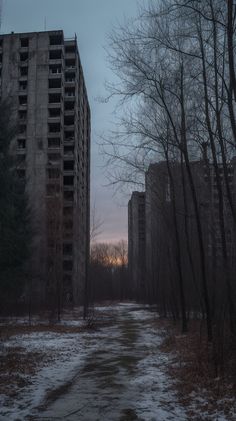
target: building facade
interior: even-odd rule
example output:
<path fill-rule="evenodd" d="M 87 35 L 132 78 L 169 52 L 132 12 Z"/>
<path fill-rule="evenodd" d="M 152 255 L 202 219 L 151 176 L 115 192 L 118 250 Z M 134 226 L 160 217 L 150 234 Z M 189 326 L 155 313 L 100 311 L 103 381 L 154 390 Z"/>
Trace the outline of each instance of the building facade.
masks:
<path fill-rule="evenodd" d="M 200 229 L 198 225 L 193 195 L 186 166 L 177 161 L 155 163 L 150 165 L 145 176 L 145 209 L 145 240 L 143 244 L 145 251 L 141 256 L 145 256 L 144 273 L 142 277 L 144 281 L 146 298 L 149 303 L 158 303 L 161 313 L 166 314 L 171 309 L 174 317 L 178 317 L 178 310 L 175 297 L 179 297 L 180 285 L 182 285 L 188 310 L 196 308 L 202 286 L 202 260 L 200 248 L 199 228 L 201 232 L 204 250 L 205 268 L 209 290 L 223 291 L 227 283 L 233 289 L 236 266 L 236 232 L 235 228 L 236 202 L 236 163 L 235 158 L 228 162 L 225 168 L 219 162 L 218 167 L 218 185 L 215 166 L 207 159 L 189 162 L 198 210 Z M 135 191 L 129 203 L 129 265 L 131 278 L 136 279 L 139 266 L 141 262 L 138 252 L 138 222 L 137 212 L 139 199 Z M 217 308 L 217 293 L 211 304 L 213 308 Z M 220 197 L 222 202 L 222 211 L 220 214 Z"/>
<path fill-rule="evenodd" d="M 129 274 L 131 282 L 131 287 L 133 292 L 133 296 L 136 296 L 137 299 L 142 299 L 145 295 L 145 192 L 133 192 L 130 200 L 128 204 L 128 262 Z"/>
<path fill-rule="evenodd" d="M 7 101 L 11 108 L 11 120 L 17 127 L 17 133 L 13 147 L 17 154 L 19 176 L 25 179 L 32 217 L 33 233 L 33 249 L 32 266 L 35 282 L 39 287 L 41 293 L 55 295 L 55 288 L 59 295 L 63 296 L 64 301 L 76 303 L 82 301 L 87 274 L 87 266 L 89 253 L 90 175 L 90 111 L 76 38 L 65 40 L 63 31 L 51 31 L 0 35 L 0 93 L 2 101 Z"/>

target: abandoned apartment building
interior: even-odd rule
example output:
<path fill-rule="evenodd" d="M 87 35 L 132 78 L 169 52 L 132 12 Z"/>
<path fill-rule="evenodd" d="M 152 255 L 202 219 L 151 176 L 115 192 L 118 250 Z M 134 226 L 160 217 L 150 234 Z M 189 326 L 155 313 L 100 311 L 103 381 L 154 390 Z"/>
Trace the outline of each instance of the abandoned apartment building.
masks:
<path fill-rule="evenodd" d="M 0 98 L 9 102 L 11 107 L 11 121 L 17 124 L 17 135 L 14 141 L 17 155 L 17 165 L 19 176 L 25 179 L 31 212 L 34 235 L 32 264 L 35 282 L 42 296 L 47 292 L 46 286 L 56 279 L 61 281 L 64 300 L 75 303 L 81 302 L 86 276 L 89 249 L 90 179 L 90 111 L 76 39 L 65 39 L 62 30 L 0 35 Z"/>

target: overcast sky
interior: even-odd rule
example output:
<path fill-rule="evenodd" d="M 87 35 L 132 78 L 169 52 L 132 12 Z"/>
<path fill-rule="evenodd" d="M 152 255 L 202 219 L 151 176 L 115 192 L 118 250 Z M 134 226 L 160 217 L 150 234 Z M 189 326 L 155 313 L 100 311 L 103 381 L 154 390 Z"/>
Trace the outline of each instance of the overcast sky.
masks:
<path fill-rule="evenodd" d="M 124 17 L 132 18 L 137 14 L 138 0 L 3 0 L 3 11 L 1 33 L 43 31 L 46 25 L 46 30 L 63 29 L 66 37 L 73 37 L 76 32 L 89 99 L 92 115 L 92 142 L 91 205 L 95 202 L 97 216 L 104 221 L 99 241 L 115 241 L 127 237 L 127 198 L 114 196 L 112 189 L 107 187 L 107 183 L 102 166 L 102 158 L 98 153 L 96 142 L 98 136 L 101 132 L 108 131 L 113 120 L 113 104 L 101 104 L 95 98 L 105 95 L 104 80 L 112 80 L 113 76 L 107 65 L 104 48 L 106 44 L 106 36 L 114 25 L 123 21 Z"/>

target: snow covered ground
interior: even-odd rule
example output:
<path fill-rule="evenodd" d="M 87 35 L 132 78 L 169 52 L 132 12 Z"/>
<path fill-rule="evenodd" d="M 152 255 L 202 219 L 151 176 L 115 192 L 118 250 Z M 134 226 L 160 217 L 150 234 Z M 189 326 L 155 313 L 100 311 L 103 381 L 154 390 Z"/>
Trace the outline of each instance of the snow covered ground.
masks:
<path fill-rule="evenodd" d="M 96 311 L 97 319 L 101 320 L 100 313 L 103 318 L 111 321 L 97 330 L 81 330 L 81 332 L 54 332 L 50 331 L 34 332 L 11 337 L 4 344 L 1 350 L 2 355 L 10 350 L 19 348 L 25 355 L 34 353 L 42 355 L 42 362 L 38 364 L 38 369 L 32 374 L 21 373 L 22 377 L 28 380 L 27 384 L 17 390 L 17 394 L 10 398 L 2 393 L 0 397 L 0 420 L 43 420 L 62 419 L 88 421 L 127 421 L 131 420 L 156 421 L 182 421 L 190 419 L 187 414 L 186 409 L 180 406 L 173 385 L 173 381 L 167 373 L 172 356 L 160 350 L 160 346 L 163 340 L 163 332 L 157 330 L 154 321 L 156 314 L 134 304 L 122 304 L 110 307 L 99 307 Z M 212 420 L 227 421 L 222 414 L 210 414 L 206 412 L 192 417 L 191 420 Z M 84 322 L 80 321 L 72 321 L 71 326 L 77 325 L 82 326 Z M 200 396 L 194 396 L 192 400 L 193 409 Z M 70 323 L 68 319 L 64 324 L 69 327 Z"/>

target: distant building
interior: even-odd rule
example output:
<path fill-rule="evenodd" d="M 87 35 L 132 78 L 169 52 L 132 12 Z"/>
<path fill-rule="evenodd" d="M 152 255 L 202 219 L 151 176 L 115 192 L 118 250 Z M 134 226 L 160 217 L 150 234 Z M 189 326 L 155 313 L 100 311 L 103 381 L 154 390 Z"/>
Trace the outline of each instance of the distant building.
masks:
<path fill-rule="evenodd" d="M 187 301 L 192 309 L 196 300 L 191 303 L 192 291 L 197 295 L 201 287 L 199 283 L 201 279 L 201 266 L 198 231 L 192 193 L 187 172 L 186 166 L 174 161 L 169 163 L 169 171 L 166 160 L 149 166 L 145 179 L 145 244 L 145 275 L 141 277 L 145 280 L 145 293 L 149 302 L 161 302 L 163 312 L 173 309 L 176 304 L 176 298 L 179 294 L 176 281 L 180 275 L 178 264 L 181 264 L 181 274 Z M 208 160 L 191 161 L 190 165 L 197 201 L 204 246 L 205 260 L 208 282 L 215 282 L 213 288 L 220 287 L 224 274 L 223 252 L 219 211 L 219 197 L 214 166 Z M 235 224 L 229 202 L 225 180 L 223 165 L 218 164 L 219 174 L 223 195 L 223 218 L 229 274 L 232 282 L 236 268 L 236 239 Z M 133 215 L 133 219 L 128 221 L 132 236 L 129 232 L 129 253 L 131 277 L 136 280 L 140 263 L 137 251 L 137 239 L 138 225 L 134 223 L 138 200 L 137 194 L 135 191 L 129 204 L 129 215 Z M 236 211 L 236 160 L 228 162 L 226 170 L 228 183 L 232 198 L 232 205 Z"/>
<path fill-rule="evenodd" d="M 137 299 L 143 298 L 145 293 L 145 193 L 134 191 L 128 204 L 128 264 L 129 274 L 131 282 L 131 287 L 133 291 L 133 295 L 137 297 Z"/>
<path fill-rule="evenodd" d="M 55 293 L 55 282 L 63 295 L 65 301 L 77 303 L 81 300 L 86 276 L 89 247 L 90 145 L 90 112 L 76 38 L 66 40 L 62 30 L 54 31 L 0 35 L 0 95 L 2 100 L 8 100 L 12 107 L 11 120 L 18 125 L 18 133 L 15 140 L 15 147 L 18 158 L 18 175 L 25 179 L 32 213 L 33 228 L 35 233 L 33 259 L 32 266 L 41 291 Z"/>

